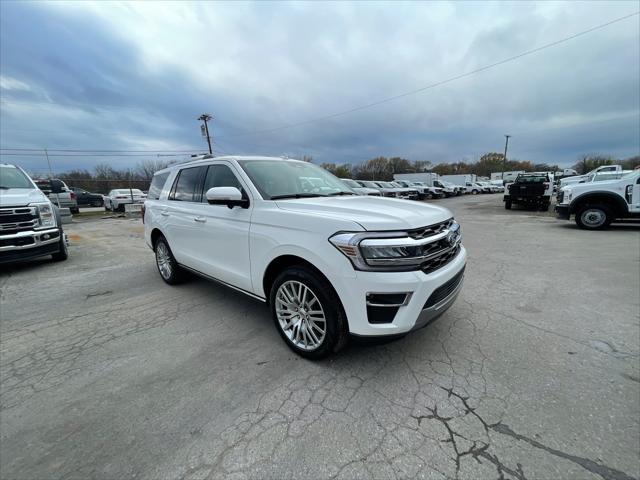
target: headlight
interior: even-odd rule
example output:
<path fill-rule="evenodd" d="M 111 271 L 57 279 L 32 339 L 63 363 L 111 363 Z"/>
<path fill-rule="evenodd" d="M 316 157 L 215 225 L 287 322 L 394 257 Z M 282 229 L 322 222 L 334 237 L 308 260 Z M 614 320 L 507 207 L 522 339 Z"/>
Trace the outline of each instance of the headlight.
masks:
<path fill-rule="evenodd" d="M 356 270 L 373 271 L 407 271 L 418 270 L 423 263 L 456 247 L 461 239 L 460 225 L 453 220 L 448 227 L 442 231 L 423 238 L 416 239 L 411 237 L 408 232 L 374 232 L 338 233 L 329 238 L 330 242 L 350 260 Z"/>
<path fill-rule="evenodd" d="M 38 203 L 29 205 L 36 207 L 38 213 L 39 219 L 39 228 L 51 228 L 57 226 L 56 221 L 55 213 L 51 204 L 52 203 Z"/>

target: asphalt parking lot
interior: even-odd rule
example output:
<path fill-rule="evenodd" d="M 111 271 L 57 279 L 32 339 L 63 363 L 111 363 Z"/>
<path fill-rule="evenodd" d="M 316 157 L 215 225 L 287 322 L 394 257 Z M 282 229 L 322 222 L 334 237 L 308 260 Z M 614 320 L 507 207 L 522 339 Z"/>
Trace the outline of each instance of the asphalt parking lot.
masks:
<path fill-rule="evenodd" d="M 343 478 L 596 479 L 619 480 L 640 477 L 640 228 L 626 224 L 604 232 L 586 232 L 547 213 L 504 209 L 499 195 L 480 195 L 437 201 L 452 210 L 462 225 L 469 260 L 464 288 L 456 304 L 437 322 L 398 341 L 380 345 L 353 344 L 333 359 L 315 363 L 296 357 L 280 339 L 263 304 L 198 278 L 176 288 L 165 285 L 157 274 L 152 253 L 144 244 L 140 220 L 88 218 L 66 226 L 71 242 L 69 261 L 62 263 L 37 262 L 3 269 L 0 275 L 0 478 L 5 479 L 68 479 Z"/>

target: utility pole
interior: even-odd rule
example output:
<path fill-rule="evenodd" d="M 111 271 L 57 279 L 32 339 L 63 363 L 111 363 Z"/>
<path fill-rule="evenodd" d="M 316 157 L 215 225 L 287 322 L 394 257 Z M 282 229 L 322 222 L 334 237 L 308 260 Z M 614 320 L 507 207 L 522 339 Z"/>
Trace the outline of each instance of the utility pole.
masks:
<path fill-rule="evenodd" d="M 212 154 L 212 150 L 210 136 L 208 128 L 208 124 L 207 122 L 213 118 L 210 114 L 205 114 L 201 115 L 198 119 L 204 122 L 204 128 L 207 141 L 209 150 L 209 154 Z"/>
<path fill-rule="evenodd" d="M 502 173 L 502 180 L 504 180 L 504 173 L 506 168 L 507 156 L 507 152 L 509 139 L 512 135 L 505 134 L 505 140 L 506 138 L 505 144 Z"/>

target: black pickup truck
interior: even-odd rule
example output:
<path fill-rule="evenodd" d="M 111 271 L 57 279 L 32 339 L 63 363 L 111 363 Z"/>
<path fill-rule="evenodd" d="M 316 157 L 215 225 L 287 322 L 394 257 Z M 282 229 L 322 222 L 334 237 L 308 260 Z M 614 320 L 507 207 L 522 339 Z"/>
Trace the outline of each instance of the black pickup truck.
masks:
<path fill-rule="evenodd" d="M 520 204 L 532 207 L 538 208 L 544 211 L 548 211 L 551 201 L 551 197 L 553 190 L 553 180 L 545 173 L 527 173 L 518 175 L 514 183 L 509 184 L 503 200 L 505 204 L 505 209 L 511 209 L 513 204 Z"/>

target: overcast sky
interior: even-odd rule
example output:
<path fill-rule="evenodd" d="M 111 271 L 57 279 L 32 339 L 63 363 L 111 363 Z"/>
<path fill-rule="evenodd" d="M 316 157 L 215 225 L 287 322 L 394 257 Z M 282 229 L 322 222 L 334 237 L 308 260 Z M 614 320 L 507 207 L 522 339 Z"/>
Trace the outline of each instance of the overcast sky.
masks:
<path fill-rule="evenodd" d="M 206 149 L 196 117 L 204 111 L 213 114 L 214 151 L 222 153 L 313 156 L 316 162 L 356 162 L 379 155 L 443 162 L 475 159 L 483 153 L 504 149 L 504 133 L 512 133 L 508 157 L 571 165 L 579 154 L 593 152 L 625 157 L 640 154 L 640 21 L 637 15 L 575 39 L 461 79 L 364 110 L 290 128 L 274 129 L 367 104 L 444 80 L 555 41 L 638 10 L 639 2 L 443 3 L 323 3 L 113 3 L 34 3 L 2 1 L 0 5 L 0 88 L 1 98 L 0 141 L 2 148 L 142 150 Z M 51 157 L 56 171 L 108 161 L 119 168 L 135 165 L 142 157 Z M 1 156 L 1 160 L 18 163 L 33 171 L 46 168 L 42 157 Z"/>

